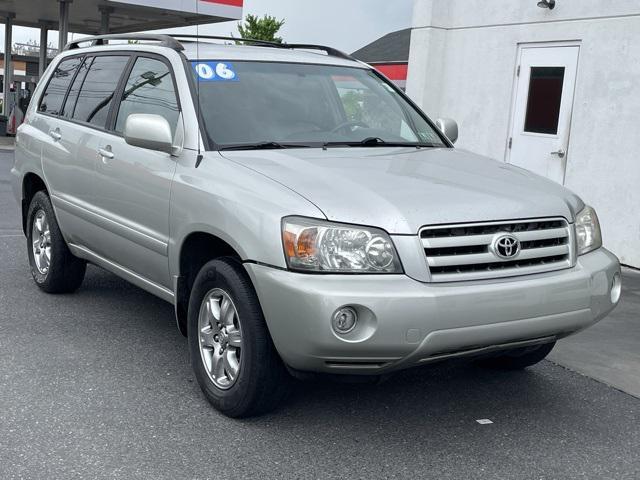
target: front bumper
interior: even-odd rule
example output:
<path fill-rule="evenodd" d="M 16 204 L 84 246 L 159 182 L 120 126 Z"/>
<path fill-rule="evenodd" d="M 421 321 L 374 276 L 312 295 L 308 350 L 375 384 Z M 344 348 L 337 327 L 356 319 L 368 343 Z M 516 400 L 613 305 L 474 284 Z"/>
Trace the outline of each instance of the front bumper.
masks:
<path fill-rule="evenodd" d="M 611 300 L 610 290 L 615 275 L 620 272 L 618 258 L 602 248 L 578 258 L 576 266 L 570 269 L 542 274 L 487 281 L 440 284 L 421 283 L 404 275 L 317 275 L 295 273 L 256 264 L 245 264 L 254 284 L 274 343 L 283 360 L 292 368 L 304 371 L 371 374 L 388 372 L 448 357 L 553 341 L 583 329 L 605 317 L 616 306 Z M 331 319 L 336 310 L 345 305 L 353 306 L 359 314 L 359 321 L 354 331 L 342 337 L 332 330 Z"/>

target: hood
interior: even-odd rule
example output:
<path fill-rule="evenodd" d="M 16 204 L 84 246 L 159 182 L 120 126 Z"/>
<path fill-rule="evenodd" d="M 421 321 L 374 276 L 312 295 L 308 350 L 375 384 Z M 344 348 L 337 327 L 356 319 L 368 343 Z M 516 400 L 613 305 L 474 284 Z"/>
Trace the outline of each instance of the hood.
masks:
<path fill-rule="evenodd" d="M 559 216 L 571 221 L 582 206 L 579 198 L 560 185 L 520 168 L 460 150 L 445 148 L 438 149 L 386 148 L 360 148 L 297 149 L 258 151 L 227 151 L 221 153 L 227 158 L 263 174 L 293 190 L 314 204 L 332 221 L 380 227 L 393 234 L 416 234 L 421 227 L 427 225 L 506 220 Z"/>

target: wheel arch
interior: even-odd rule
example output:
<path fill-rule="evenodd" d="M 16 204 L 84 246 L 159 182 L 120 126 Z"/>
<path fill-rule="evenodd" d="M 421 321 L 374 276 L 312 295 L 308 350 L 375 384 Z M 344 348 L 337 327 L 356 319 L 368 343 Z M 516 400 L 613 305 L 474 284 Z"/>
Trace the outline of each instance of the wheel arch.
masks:
<path fill-rule="evenodd" d="M 174 275 L 175 283 L 174 287 L 175 293 L 175 307 L 177 326 L 183 335 L 187 336 L 187 317 L 189 298 L 192 287 L 196 277 L 201 268 L 209 261 L 222 257 L 231 257 L 241 261 L 243 257 L 238 247 L 233 245 L 228 241 L 219 236 L 204 230 L 198 230 L 188 234 L 179 245 L 178 252 L 178 273 Z"/>
<path fill-rule="evenodd" d="M 39 174 L 32 172 L 27 172 L 24 176 L 22 182 L 22 198 L 21 202 L 22 224 L 23 231 L 26 235 L 26 221 L 29 207 L 34 196 L 37 192 L 42 191 L 48 194 L 48 189 L 44 180 Z"/>

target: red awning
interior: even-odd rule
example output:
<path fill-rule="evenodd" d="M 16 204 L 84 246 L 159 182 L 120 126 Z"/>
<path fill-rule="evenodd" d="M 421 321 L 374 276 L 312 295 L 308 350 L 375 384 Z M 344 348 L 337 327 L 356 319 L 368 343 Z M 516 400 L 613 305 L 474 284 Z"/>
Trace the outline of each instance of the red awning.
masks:
<path fill-rule="evenodd" d="M 408 73 L 408 64 L 373 64 L 372 66 L 381 73 L 391 80 L 396 81 L 406 81 Z"/>
<path fill-rule="evenodd" d="M 228 5 L 238 7 L 242 7 L 243 5 L 243 0 L 199 0 L 206 3 L 210 3 L 224 5 Z"/>

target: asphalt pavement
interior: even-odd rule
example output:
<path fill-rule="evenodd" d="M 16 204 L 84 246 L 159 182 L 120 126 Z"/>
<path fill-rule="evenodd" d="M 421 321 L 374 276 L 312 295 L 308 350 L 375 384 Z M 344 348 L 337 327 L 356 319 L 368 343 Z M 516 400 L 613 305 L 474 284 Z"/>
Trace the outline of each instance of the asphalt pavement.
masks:
<path fill-rule="evenodd" d="M 186 341 L 175 328 L 172 306 L 98 268 L 89 267 L 83 287 L 73 295 L 53 296 L 41 293 L 31 280 L 17 209 L 7 182 L 13 154 L 0 152 L 0 479 L 86 479 L 93 478 L 149 479 L 376 479 L 380 478 L 495 479 L 640 479 L 640 399 L 606 384 L 547 361 L 527 371 L 500 373 L 459 361 L 406 371 L 379 385 L 349 385 L 318 381 L 297 384 L 291 398 L 276 413 L 241 421 L 225 418 L 210 407 L 200 392 L 190 368 Z"/>

